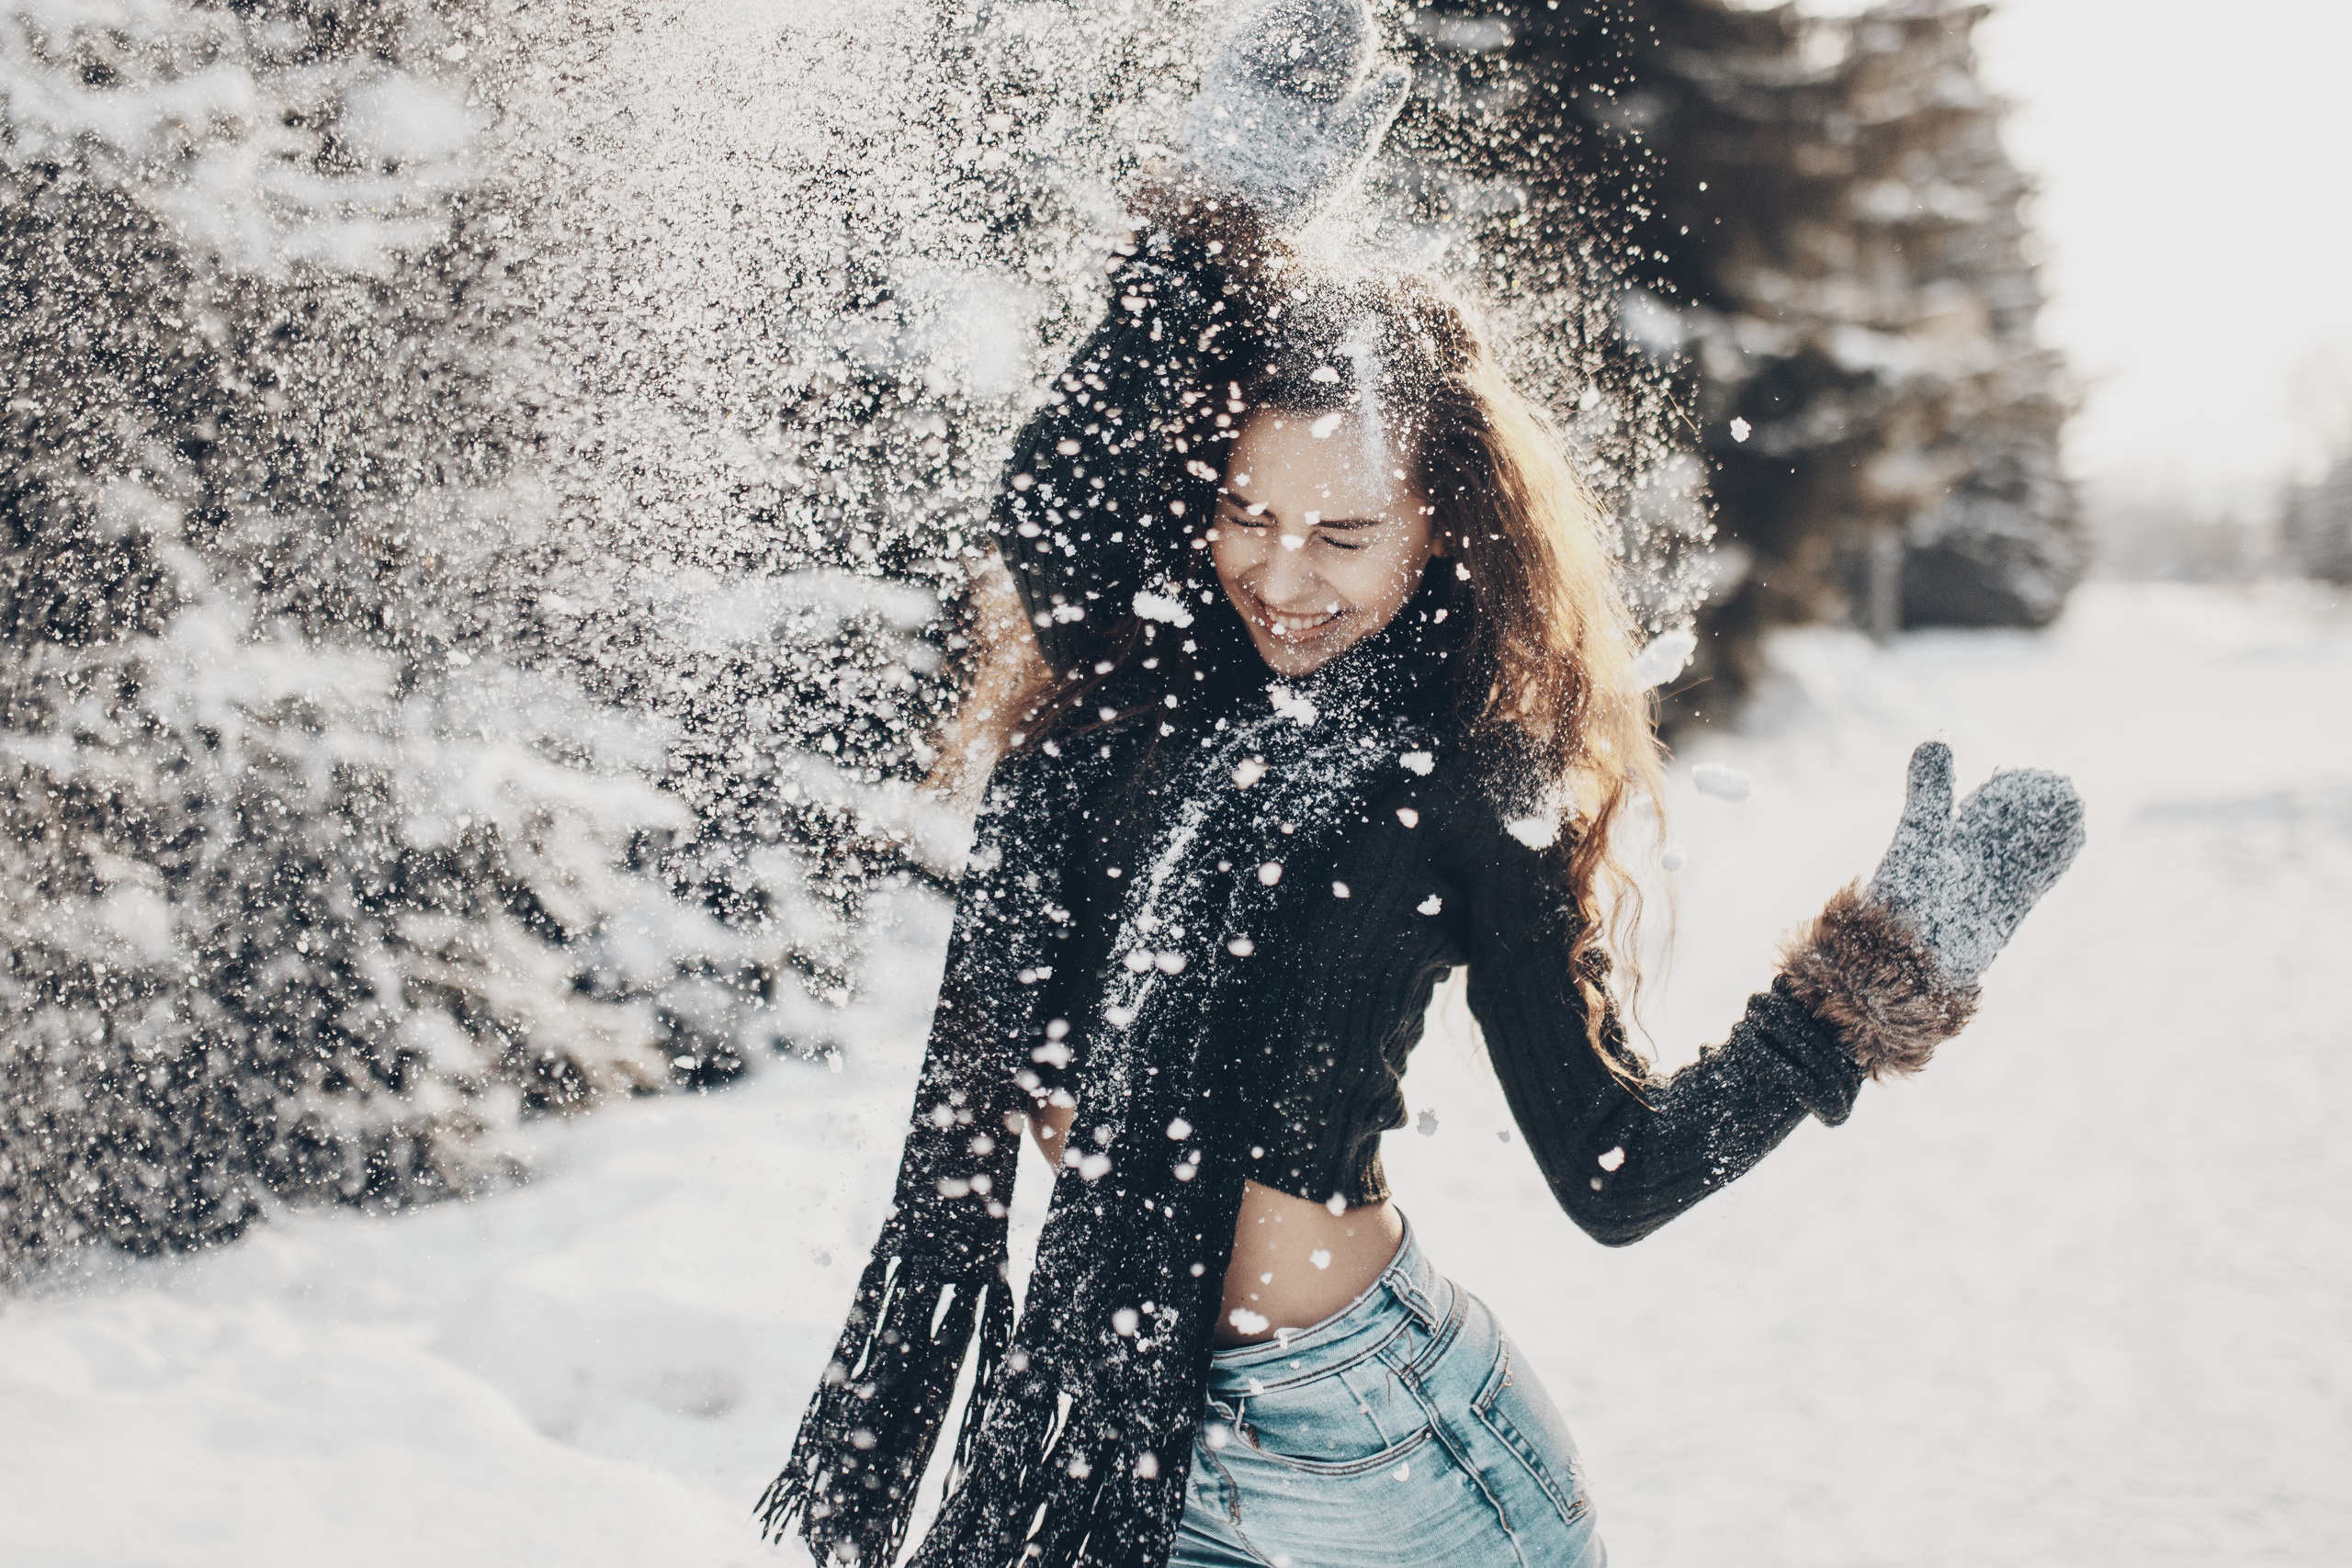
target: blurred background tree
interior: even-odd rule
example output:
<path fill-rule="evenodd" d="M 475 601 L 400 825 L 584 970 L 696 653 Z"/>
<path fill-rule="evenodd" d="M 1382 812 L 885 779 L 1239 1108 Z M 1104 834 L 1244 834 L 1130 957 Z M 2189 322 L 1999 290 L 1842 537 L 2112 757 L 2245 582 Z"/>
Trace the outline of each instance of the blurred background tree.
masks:
<path fill-rule="evenodd" d="M 1970 39 L 1984 5 L 1899 0 L 1837 19 L 1706 0 L 1530 0 L 1507 6 L 1435 6 L 1413 13 L 1429 102 L 1462 102 L 1510 130 L 1476 141 L 1487 180 L 1513 189 L 1525 243 L 1611 248 L 1624 352 L 1649 356 L 1663 377 L 1669 434 L 1705 464 L 1679 488 L 1711 497 L 1714 532 L 1697 662 L 1678 684 L 1669 717 L 1726 713 L 1754 681 L 1762 637 L 1774 626 L 1831 621 L 1885 635 L 1908 626 L 2042 625 L 2055 616 L 2088 559 L 2058 446 L 2071 395 L 2059 357 L 2034 340 L 2041 299 L 2024 209 L 2030 188 L 1998 141 L 2003 105 L 1978 81 Z"/>
<path fill-rule="evenodd" d="M 2281 539 L 2288 559 L 2305 575 L 2336 584 L 2352 584 L 2352 453 L 2338 458 L 2326 474 L 2311 485 L 2294 488 L 2289 494 L 2282 518 Z"/>

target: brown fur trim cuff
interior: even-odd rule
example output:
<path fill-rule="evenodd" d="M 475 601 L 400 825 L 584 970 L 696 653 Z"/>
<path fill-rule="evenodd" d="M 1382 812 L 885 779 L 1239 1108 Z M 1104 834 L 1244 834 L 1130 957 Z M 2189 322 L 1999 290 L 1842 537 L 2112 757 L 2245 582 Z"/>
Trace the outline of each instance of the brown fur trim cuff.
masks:
<path fill-rule="evenodd" d="M 1864 898 L 1858 882 L 1836 894 L 1807 930 L 1783 951 L 1781 972 L 1790 994 L 1836 1032 L 1863 1069 L 1875 1078 L 1917 1072 L 1927 1065 L 1937 1044 L 1962 1029 L 1977 1006 L 1977 987 L 1955 986 L 1945 977 L 1904 916 Z"/>

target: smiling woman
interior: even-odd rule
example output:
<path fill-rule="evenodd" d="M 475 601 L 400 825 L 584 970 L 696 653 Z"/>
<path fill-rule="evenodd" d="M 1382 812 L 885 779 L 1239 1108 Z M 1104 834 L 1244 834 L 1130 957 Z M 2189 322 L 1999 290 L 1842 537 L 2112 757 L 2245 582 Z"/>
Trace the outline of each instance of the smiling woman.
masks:
<path fill-rule="evenodd" d="M 1391 1202 L 1378 1143 L 1408 1120 L 1401 1082 L 1438 980 L 1457 966 L 1516 1122 L 1566 1213 L 1604 1244 L 1637 1241 L 1753 1165 L 1806 1116 L 1843 1121 L 1866 1074 L 1913 1069 L 1967 1014 L 1977 973 L 2079 841 L 2079 809 L 2061 779 L 2010 773 L 1951 810 L 1948 752 L 1921 750 L 1904 830 L 1870 890 L 1842 893 L 1717 1049 L 1662 1077 L 1627 1050 L 1602 946 L 1614 825 L 1658 784 L 1658 751 L 1600 522 L 1557 436 L 1510 386 L 1468 314 L 1429 277 L 1318 269 L 1282 241 L 1349 182 L 1404 98 L 1404 72 L 1372 70 L 1371 16 L 1360 0 L 1261 0 L 1206 73 L 1183 168 L 1149 192 L 1136 236 L 1110 265 L 1116 302 L 1017 438 L 992 522 L 1038 656 L 983 795 L 892 1208 L 791 1459 L 763 1503 L 772 1530 L 797 1522 L 821 1561 L 893 1561 L 971 1343 L 979 1348 L 950 1484 L 917 1567 L 1293 1568 L 1595 1568 L 1606 1559 L 1567 1428 L 1485 1306 L 1434 1269 Z M 1036 1134 L 1057 1175 L 1022 1305 L 1011 1301 L 1007 1220 L 1021 1134 Z"/>
<path fill-rule="evenodd" d="M 1442 553 L 1431 521 L 1434 509 L 1389 459 L 1373 417 L 1361 412 L 1311 417 L 1275 409 L 1251 416 L 1236 442 L 1213 525 L 1206 534 L 1218 581 L 1242 619 L 1261 657 L 1276 674 L 1304 675 L 1390 620 L 1418 588 L 1430 556 Z"/>

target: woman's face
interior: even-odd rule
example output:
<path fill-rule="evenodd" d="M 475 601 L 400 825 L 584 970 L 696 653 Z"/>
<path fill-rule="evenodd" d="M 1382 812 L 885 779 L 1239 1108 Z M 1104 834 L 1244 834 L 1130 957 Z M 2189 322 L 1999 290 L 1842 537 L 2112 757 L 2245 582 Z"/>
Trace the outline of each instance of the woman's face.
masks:
<path fill-rule="evenodd" d="M 1436 547 L 1430 509 L 1355 412 L 1317 416 L 1265 409 L 1250 416 L 1235 444 L 1207 539 L 1216 574 L 1265 662 L 1279 675 L 1303 676 L 1385 625 L 1413 594 Z"/>

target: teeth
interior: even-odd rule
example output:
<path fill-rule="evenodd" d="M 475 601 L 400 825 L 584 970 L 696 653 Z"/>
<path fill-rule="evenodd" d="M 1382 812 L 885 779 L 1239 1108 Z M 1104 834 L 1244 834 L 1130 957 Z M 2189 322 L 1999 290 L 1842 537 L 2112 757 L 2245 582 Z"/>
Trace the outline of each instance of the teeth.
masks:
<path fill-rule="evenodd" d="M 1336 613 L 1328 611 L 1310 615 L 1286 614 L 1269 610 L 1267 614 L 1274 630 L 1287 636 L 1300 635 L 1329 623 L 1336 618 Z"/>

